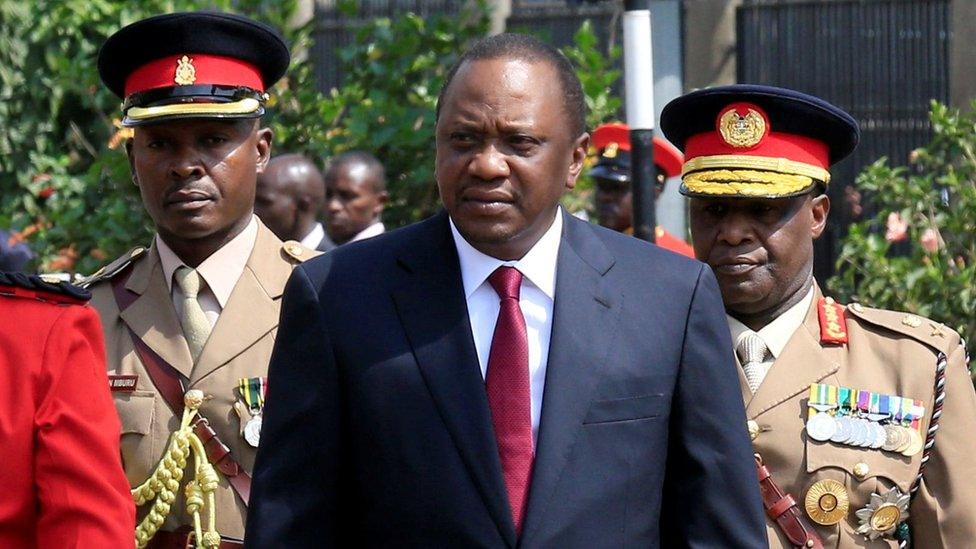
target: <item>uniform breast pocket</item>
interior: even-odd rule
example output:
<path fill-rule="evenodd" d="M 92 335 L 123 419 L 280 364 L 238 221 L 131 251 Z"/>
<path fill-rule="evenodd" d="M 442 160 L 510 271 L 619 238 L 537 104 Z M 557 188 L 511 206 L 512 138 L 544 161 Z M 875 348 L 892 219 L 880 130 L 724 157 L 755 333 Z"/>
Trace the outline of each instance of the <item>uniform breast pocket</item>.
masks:
<path fill-rule="evenodd" d="M 154 464 L 153 459 L 154 454 L 153 439 L 150 435 L 155 417 L 155 393 L 150 391 L 142 391 L 138 390 L 126 393 L 115 393 L 114 402 L 119 415 L 121 426 L 121 449 L 123 461 L 131 483 L 140 482 L 148 476 L 150 469 Z"/>
<path fill-rule="evenodd" d="M 664 394 L 649 394 L 641 396 L 598 400 L 593 401 L 584 420 L 584 425 L 602 424 L 647 419 L 656 418 L 666 414 L 668 400 Z"/>
<path fill-rule="evenodd" d="M 806 443 L 807 476 L 798 498 L 801 506 L 806 508 L 807 514 L 829 535 L 836 535 L 843 541 L 840 545 L 863 543 L 866 537 L 856 531 L 865 521 L 869 524 L 887 526 L 887 522 L 893 522 L 895 527 L 904 518 L 892 508 L 880 509 L 879 504 L 871 502 L 872 493 L 884 497 L 893 489 L 907 495 L 918 468 L 917 459 L 906 457 L 900 454 L 876 449 L 854 447 L 830 442 L 819 442 L 808 439 Z M 892 534 L 885 534 L 875 542 L 880 547 L 887 543 L 893 547 L 898 546 Z M 858 510 L 864 510 L 865 520 L 857 516 Z"/>

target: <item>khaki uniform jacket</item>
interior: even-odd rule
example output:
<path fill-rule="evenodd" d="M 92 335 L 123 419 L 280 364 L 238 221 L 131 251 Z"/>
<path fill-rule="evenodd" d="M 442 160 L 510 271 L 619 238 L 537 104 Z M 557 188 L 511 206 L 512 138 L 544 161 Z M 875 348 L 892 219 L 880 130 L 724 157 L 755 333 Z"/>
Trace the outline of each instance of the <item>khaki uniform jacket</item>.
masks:
<path fill-rule="evenodd" d="M 319 254 L 292 242 L 284 244 L 259 221 L 259 227 L 254 247 L 244 269 L 201 354 L 198 363 L 194 365 L 176 313 L 155 246 L 141 254 L 135 261 L 125 287 L 140 295 L 121 315 L 108 279 L 118 266 L 116 262 L 107 267 L 102 278 L 95 276 L 90 288 L 93 295 L 92 304 L 100 313 L 104 329 L 109 375 L 138 375 L 136 389 L 131 392 L 113 392 L 114 400 L 122 424 L 121 450 L 125 471 L 131 486 L 138 486 L 151 475 L 168 446 L 171 433 L 178 429 L 181 418 L 174 414 L 156 388 L 134 350 L 129 327 L 162 358 L 189 379 L 188 389 L 202 390 L 208 399 L 200 409 L 236 461 L 250 474 L 257 451 L 244 440 L 241 430 L 250 416 L 237 387 L 240 378 L 266 376 L 276 334 L 282 293 L 295 264 Z M 220 485 L 216 493 L 216 529 L 222 536 L 243 539 L 246 507 L 221 474 Z M 182 487 L 194 476 L 189 465 L 170 514 L 161 530 L 172 531 L 192 523 L 192 517 L 186 513 Z M 151 504 L 147 503 L 140 511 L 140 521 Z"/>
<path fill-rule="evenodd" d="M 761 431 L 752 443 L 780 487 L 796 499 L 799 508 L 829 548 L 898 547 L 898 542 L 890 536 L 870 542 L 856 531 L 861 522 L 854 513 L 868 504 L 872 493 L 883 494 L 894 485 L 907 494 L 916 478 L 923 453 L 910 457 L 877 449 L 867 449 L 808 439 L 805 427 L 810 384 L 821 383 L 922 400 L 925 407 L 922 435 L 926 433 L 932 418 L 938 352 L 948 356 L 945 400 L 933 451 L 924 471 L 924 479 L 909 508 L 909 520 L 915 548 L 970 548 L 976 539 L 976 399 L 967 367 L 965 350 L 955 332 L 942 325 L 911 315 L 854 305 L 846 307 L 845 315 L 849 340 L 846 345 L 821 344 L 818 304 L 822 295 L 818 288 L 803 325 L 795 332 L 754 395 L 750 393 L 745 377 L 740 367 L 740 384 L 748 418 L 757 422 Z M 811 521 L 804 510 L 804 499 L 813 483 L 830 478 L 845 485 L 851 504 L 845 518 L 834 526 L 822 526 Z M 767 531 L 771 547 L 792 547 L 767 516 Z"/>

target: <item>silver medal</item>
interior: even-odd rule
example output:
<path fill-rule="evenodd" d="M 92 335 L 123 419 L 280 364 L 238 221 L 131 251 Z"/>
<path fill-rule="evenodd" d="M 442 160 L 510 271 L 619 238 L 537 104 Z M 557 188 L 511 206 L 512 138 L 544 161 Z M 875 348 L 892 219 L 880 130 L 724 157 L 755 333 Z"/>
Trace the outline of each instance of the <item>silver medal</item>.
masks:
<path fill-rule="evenodd" d="M 846 416 L 841 416 L 843 417 L 836 418 L 837 430 L 831 438 L 831 441 L 836 443 L 845 444 L 848 442 L 852 434 L 852 430 L 851 419 Z"/>
<path fill-rule="evenodd" d="M 244 425 L 244 439 L 253 447 L 258 447 L 260 442 L 260 433 L 262 425 L 262 419 L 260 415 L 255 415 Z"/>
<path fill-rule="evenodd" d="M 806 428 L 808 435 L 815 440 L 823 442 L 829 440 L 834 434 L 837 428 L 834 418 L 825 412 L 819 412 L 807 421 Z"/>

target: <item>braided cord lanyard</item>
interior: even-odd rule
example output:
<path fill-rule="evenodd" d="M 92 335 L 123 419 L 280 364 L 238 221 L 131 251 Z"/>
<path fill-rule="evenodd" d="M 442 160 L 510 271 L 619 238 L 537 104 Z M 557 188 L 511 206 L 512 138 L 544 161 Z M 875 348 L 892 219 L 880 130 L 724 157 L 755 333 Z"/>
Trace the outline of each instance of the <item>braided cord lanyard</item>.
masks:
<path fill-rule="evenodd" d="M 933 411 L 928 429 L 923 452 L 918 471 L 910 490 L 910 496 L 913 500 L 921 484 L 925 468 L 930 458 L 935 441 L 935 437 L 939 428 L 939 423 L 946 394 L 945 391 L 947 360 L 946 354 L 940 352 L 937 359 L 937 366 L 935 380 L 935 395 Z M 907 523 L 903 523 L 898 527 L 899 547 L 903 549 L 910 547 L 910 533 L 907 527 Z M 968 354 L 966 360 L 968 366 Z"/>
<path fill-rule="evenodd" d="M 199 549 L 219 547 L 220 537 L 216 530 L 215 507 L 215 491 L 220 481 L 215 470 L 209 462 L 202 442 L 192 430 L 192 426 L 204 399 L 201 390 L 191 390 L 186 393 L 185 402 L 180 428 L 172 434 L 168 448 L 152 475 L 141 485 L 130 491 L 137 507 L 153 501 L 152 508 L 135 529 L 136 546 L 141 549 L 145 547 L 163 524 L 171 509 L 191 453 L 194 459 L 194 479 L 188 482 L 185 488 L 186 510 L 193 517 L 195 538 Z M 207 509 L 208 529 L 204 533 L 201 512 Z"/>

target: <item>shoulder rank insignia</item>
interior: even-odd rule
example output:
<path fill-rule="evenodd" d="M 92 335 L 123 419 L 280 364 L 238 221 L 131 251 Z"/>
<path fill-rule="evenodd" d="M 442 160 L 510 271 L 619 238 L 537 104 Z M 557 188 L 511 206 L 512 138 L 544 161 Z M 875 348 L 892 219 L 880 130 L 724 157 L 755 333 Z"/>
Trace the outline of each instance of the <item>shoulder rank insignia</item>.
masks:
<path fill-rule="evenodd" d="M 820 298 L 817 305 L 818 309 L 818 316 L 821 334 L 821 343 L 828 344 L 846 344 L 848 341 L 848 334 L 845 316 L 845 307 L 837 303 L 830 297 Z"/>
<path fill-rule="evenodd" d="M 149 249 L 140 246 L 132 249 L 107 265 L 99 269 L 93 274 L 79 278 L 76 284 L 82 288 L 89 288 L 96 283 L 101 281 L 110 279 L 126 268 L 130 264 L 144 255 Z"/>

